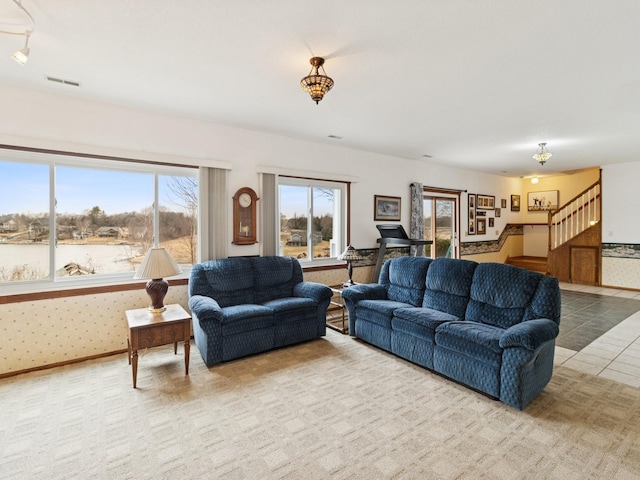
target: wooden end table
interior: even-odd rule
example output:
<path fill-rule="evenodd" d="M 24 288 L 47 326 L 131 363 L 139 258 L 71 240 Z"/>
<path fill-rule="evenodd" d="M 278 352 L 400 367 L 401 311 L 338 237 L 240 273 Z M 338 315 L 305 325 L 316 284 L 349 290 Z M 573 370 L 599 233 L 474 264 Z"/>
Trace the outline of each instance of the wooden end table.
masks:
<path fill-rule="evenodd" d="M 188 375 L 191 328 L 191 316 L 178 304 L 166 305 L 166 311 L 159 313 L 152 313 L 146 308 L 131 310 L 127 310 L 126 314 L 129 330 L 128 340 L 129 362 L 132 366 L 133 388 L 136 388 L 137 380 L 138 350 L 163 345 L 174 343 L 174 354 L 177 354 L 177 341 L 184 341 L 185 375 Z"/>
<path fill-rule="evenodd" d="M 338 310 L 338 317 L 336 318 L 332 316 L 327 318 L 326 325 L 330 328 L 344 334 L 348 333 L 348 323 L 346 323 L 347 317 L 345 314 L 346 309 L 342 295 L 343 290 L 348 287 L 343 284 L 338 285 L 331 285 L 329 287 L 334 294 L 330 302 L 328 313 L 334 311 Z M 339 320 L 340 326 L 338 323 Z"/>

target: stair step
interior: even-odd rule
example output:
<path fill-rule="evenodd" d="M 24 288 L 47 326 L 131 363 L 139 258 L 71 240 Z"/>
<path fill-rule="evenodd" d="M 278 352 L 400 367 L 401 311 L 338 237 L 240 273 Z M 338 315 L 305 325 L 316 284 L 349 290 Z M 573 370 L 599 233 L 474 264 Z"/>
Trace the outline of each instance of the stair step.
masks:
<path fill-rule="evenodd" d="M 519 267 L 528 269 L 534 271 L 540 272 L 546 274 L 548 270 L 547 259 L 546 257 L 520 256 L 522 257 L 509 257 L 505 263 L 513 265 Z"/>

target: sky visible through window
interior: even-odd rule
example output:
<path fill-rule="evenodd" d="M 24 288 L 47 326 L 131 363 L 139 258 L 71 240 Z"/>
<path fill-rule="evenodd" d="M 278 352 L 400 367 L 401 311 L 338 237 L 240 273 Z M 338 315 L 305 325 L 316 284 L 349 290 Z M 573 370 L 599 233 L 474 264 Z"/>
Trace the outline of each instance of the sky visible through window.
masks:
<path fill-rule="evenodd" d="M 56 170 L 56 182 L 57 213 L 68 214 L 80 214 L 96 205 L 92 199 L 98 199 L 98 206 L 108 215 L 126 212 L 140 211 L 151 206 L 153 202 L 154 183 L 152 174 L 135 172 L 120 172 L 108 170 L 58 166 Z M 0 162 L 0 178 L 3 182 L 3 186 L 0 190 L 0 215 L 19 213 L 32 214 L 48 213 L 49 197 L 49 165 L 9 162 Z M 159 191 L 167 191 L 167 185 L 171 180 L 171 176 L 159 175 Z M 169 202 L 161 198 L 160 202 L 169 208 Z"/>

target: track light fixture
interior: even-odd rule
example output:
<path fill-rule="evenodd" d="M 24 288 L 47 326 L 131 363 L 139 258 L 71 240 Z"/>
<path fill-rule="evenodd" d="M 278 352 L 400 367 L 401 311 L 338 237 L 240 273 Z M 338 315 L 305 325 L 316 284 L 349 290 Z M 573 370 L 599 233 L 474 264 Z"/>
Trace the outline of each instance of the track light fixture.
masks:
<path fill-rule="evenodd" d="M 25 13 L 31 22 L 32 25 L 30 29 L 28 29 L 23 32 L 14 32 L 10 31 L 0 30 L 0 34 L 4 34 L 18 36 L 25 36 L 25 44 L 23 48 L 15 52 L 12 56 L 16 61 L 22 65 L 27 63 L 30 51 L 29 46 L 28 46 L 30 37 L 33 32 L 35 28 L 35 21 L 31 15 L 22 4 L 22 0 L 13 0 L 17 7 Z"/>
<path fill-rule="evenodd" d="M 31 32 L 27 31 L 25 34 L 25 46 L 21 49 L 15 52 L 12 56 L 12 58 L 22 65 L 27 64 L 28 58 L 30 51 L 28 44 Z"/>

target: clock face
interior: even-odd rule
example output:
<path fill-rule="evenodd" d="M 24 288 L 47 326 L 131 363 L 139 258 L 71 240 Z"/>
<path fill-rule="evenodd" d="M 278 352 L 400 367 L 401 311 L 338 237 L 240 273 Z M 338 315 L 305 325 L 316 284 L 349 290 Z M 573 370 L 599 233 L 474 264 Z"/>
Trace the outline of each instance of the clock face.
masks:
<path fill-rule="evenodd" d="M 238 202 L 241 207 L 246 208 L 250 206 L 252 202 L 252 199 L 250 194 L 246 193 L 242 193 L 239 197 Z"/>

